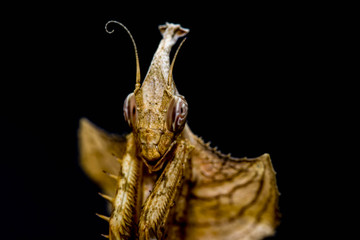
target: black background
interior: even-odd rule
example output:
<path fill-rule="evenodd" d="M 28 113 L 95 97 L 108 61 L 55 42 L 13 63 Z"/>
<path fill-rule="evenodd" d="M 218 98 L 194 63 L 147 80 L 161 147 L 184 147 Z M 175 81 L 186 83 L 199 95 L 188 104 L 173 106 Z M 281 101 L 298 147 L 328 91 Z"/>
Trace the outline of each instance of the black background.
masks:
<path fill-rule="evenodd" d="M 108 234 L 107 224 L 95 216 L 95 212 L 105 213 L 105 201 L 98 196 L 99 189 L 84 175 L 78 165 L 77 136 L 78 121 L 82 117 L 86 117 L 109 132 L 122 133 L 131 131 L 123 120 L 122 109 L 123 100 L 135 87 L 135 59 L 132 44 L 125 31 L 114 24 L 115 31 L 112 35 L 105 33 L 104 26 L 108 20 L 117 20 L 126 25 L 133 35 L 138 47 L 142 78 L 146 74 L 149 64 L 161 38 L 157 26 L 166 22 L 179 23 L 191 31 L 179 54 L 174 69 L 174 78 L 178 89 L 186 98 L 189 104 L 188 124 L 195 134 L 201 136 L 225 153 L 231 152 L 233 156 L 243 156 L 254 157 L 266 152 L 270 153 L 277 176 L 280 196 L 280 209 L 283 215 L 281 224 L 274 239 L 290 239 L 306 235 L 309 229 L 317 228 L 314 206 L 320 206 L 313 194 L 322 194 L 322 188 L 306 188 L 312 174 L 310 168 L 305 167 L 309 160 L 309 152 L 318 147 L 318 137 L 323 131 L 322 122 L 317 117 L 328 108 L 329 103 L 326 97 L 316 101 L 315 97 L 329 85 L 323 77 L 325 59 L 330 56 L 327 50 L 329 43 L 323 36 L 329 25 L 330 19 L 321 15 L 323 7 L 277 4 L 232 5 L 213 3 L 199 4 L 139 3 L 129 5 L 108 2 L 99 4 L 81 3 L 21 4 L 2 9 L 10 14 L 2 22 L 3 54 L 3 74 L 1 86 L 1 195 L 2 217 L 5 223 L 1 225 L 1 239 L 101 239 L 100 233 Z"/>

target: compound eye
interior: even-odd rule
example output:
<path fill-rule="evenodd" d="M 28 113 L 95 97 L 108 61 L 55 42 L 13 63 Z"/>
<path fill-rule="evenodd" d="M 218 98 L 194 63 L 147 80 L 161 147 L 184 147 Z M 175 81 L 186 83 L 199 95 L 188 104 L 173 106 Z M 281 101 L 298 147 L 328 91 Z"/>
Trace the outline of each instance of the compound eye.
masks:
<path fill-rule="evenodd" d="M 130 93 L 126 98 L 124 102 L 123 109 L 125 121 L 127 122 L 130 127 L 133 127 L 135 123 L 137 115 L 137 109 L 136 104 L 135 97 L 134 93 Z"/>
<path fill-rule="evenodd" d="M 169 131 L 176 132 L 182 130 L 185 125 L 188 112 L 188 105 L 184 97 L 180 96 L 174 96 L 169 105 L 169 107 L 167 113 L 167 127 Z"/>

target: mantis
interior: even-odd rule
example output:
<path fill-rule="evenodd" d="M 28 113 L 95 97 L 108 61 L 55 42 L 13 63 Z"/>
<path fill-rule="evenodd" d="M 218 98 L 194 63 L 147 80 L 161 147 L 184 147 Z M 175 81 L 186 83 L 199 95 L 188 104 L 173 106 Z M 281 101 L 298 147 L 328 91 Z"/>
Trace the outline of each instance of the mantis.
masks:
<path fill-rule="evenodd" d="M 192 132 L 186 122 L 188 111 L 188 104 L 184 96 L 179 93 L 173 79 L 173 69 L 176 57 L 183 42 L 180 44 L 170 64 L 170 51 L 179 38 L 183 37 L 190 31 L 177 24 L 167 23 L 158 27 L 163 37 L 155 53 L 146 77 L 141 83 L 139 60 L 135 42 L 129 30 L 121 23 L 109 20 L 105 27 L 108 33 L 114 32 L 108 30 L 108 24 L 118 24 L 126 30 L 133 42 L 136 59 L 136 70 L 135 89 L 126 98 L 123 105 L 124 118 L 133 131 L 125 136 L 110 134 L 99 128 L 85 118 L 80 119 L 79 136 L 80 160 L 82 168 L 89 177 L 102 188 L 103 193 L 98 193 L 110 202 L 110 216 L 97 215 L 109 222 L 109 234 L 104 236 L 113 240 L 126 239 L 169 239 L 173 240 L 214 239 L 260 239 L 274 234 L 275 229 L 279 222 L 278 199 L 279 194 L 276 183 L 276 179 L 269 154 L 264 154 L 256 158 L 237 158 L 222 154 Z"/>

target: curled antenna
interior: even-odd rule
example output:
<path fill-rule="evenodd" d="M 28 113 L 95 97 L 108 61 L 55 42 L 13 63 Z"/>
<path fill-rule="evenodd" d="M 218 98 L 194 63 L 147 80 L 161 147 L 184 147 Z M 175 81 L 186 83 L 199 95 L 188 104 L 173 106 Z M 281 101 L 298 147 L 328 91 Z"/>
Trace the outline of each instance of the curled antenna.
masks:
<path fill-rule="evenodd" d="M 176 58 L 181 47 L 187 38 L 184 38 L 178 47 L 175 54 L 170 66 L 168 77 L 168 85 L 167 83 L 168 88 L 170 88 L 172 80 L 173 74 L 173 69 Z"/>
<path fill-rule="evenodd" d="M 134 47 L 136 60 L 136 81 L 135 90 L 139 89 L 140 87 L 140 68 L 139 61 L 136 44 L 134 39 L 132 35 L 128 29 L 121 23 L 117 21 L 111 20 L 107 22 L 105 26 L 105 29 L 107 33 L 112 34 L 114 31 L 114 29 L 110 31 L 108 29 L 108 24 L 113 23 L 115 23 L 119 25 L 124 29 L 125 29 L 128 34 L 130 37 Z"/>

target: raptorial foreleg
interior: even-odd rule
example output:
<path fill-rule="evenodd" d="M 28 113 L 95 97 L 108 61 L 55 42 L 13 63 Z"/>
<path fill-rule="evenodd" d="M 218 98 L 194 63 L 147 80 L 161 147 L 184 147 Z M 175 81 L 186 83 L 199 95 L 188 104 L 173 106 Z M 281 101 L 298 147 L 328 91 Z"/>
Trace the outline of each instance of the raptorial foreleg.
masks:
<path fill-rule="evenodd" d="M 139 211 L 140 207 L 139 191 L 138 191 L 141 180 L 142 162 L 137 159 L 135 153 L 135 149 L 133 136 L 131 133 L 128 137 L 128 143 L 125 154 L 121 162 L 121 166 L 118 181 L 117 189 L 113 204 L 114 208 L 109 219 L 109 238 L 112 240 L 128 239 L 135 236 L 138 229 L 135 229 L 138 217 L 137 215 Z"/>
<path fill-rule="evenodd" d="M 189 165 L 188 161 L 193 148 L 187 141 L 180 141 L 176 147 L 173 159 L 169 162 L 157 181 L 154 189 L 144 204 L 140 217 L 139 230 L 139 239 L 143 239 L 147 240 L 151 238 L 163 239 L 166 229 L 167 224 L 171 217 L 172 209 L 176 203 L 178 197 L 184 182 L 187 171 L 189 171 Z"/>

